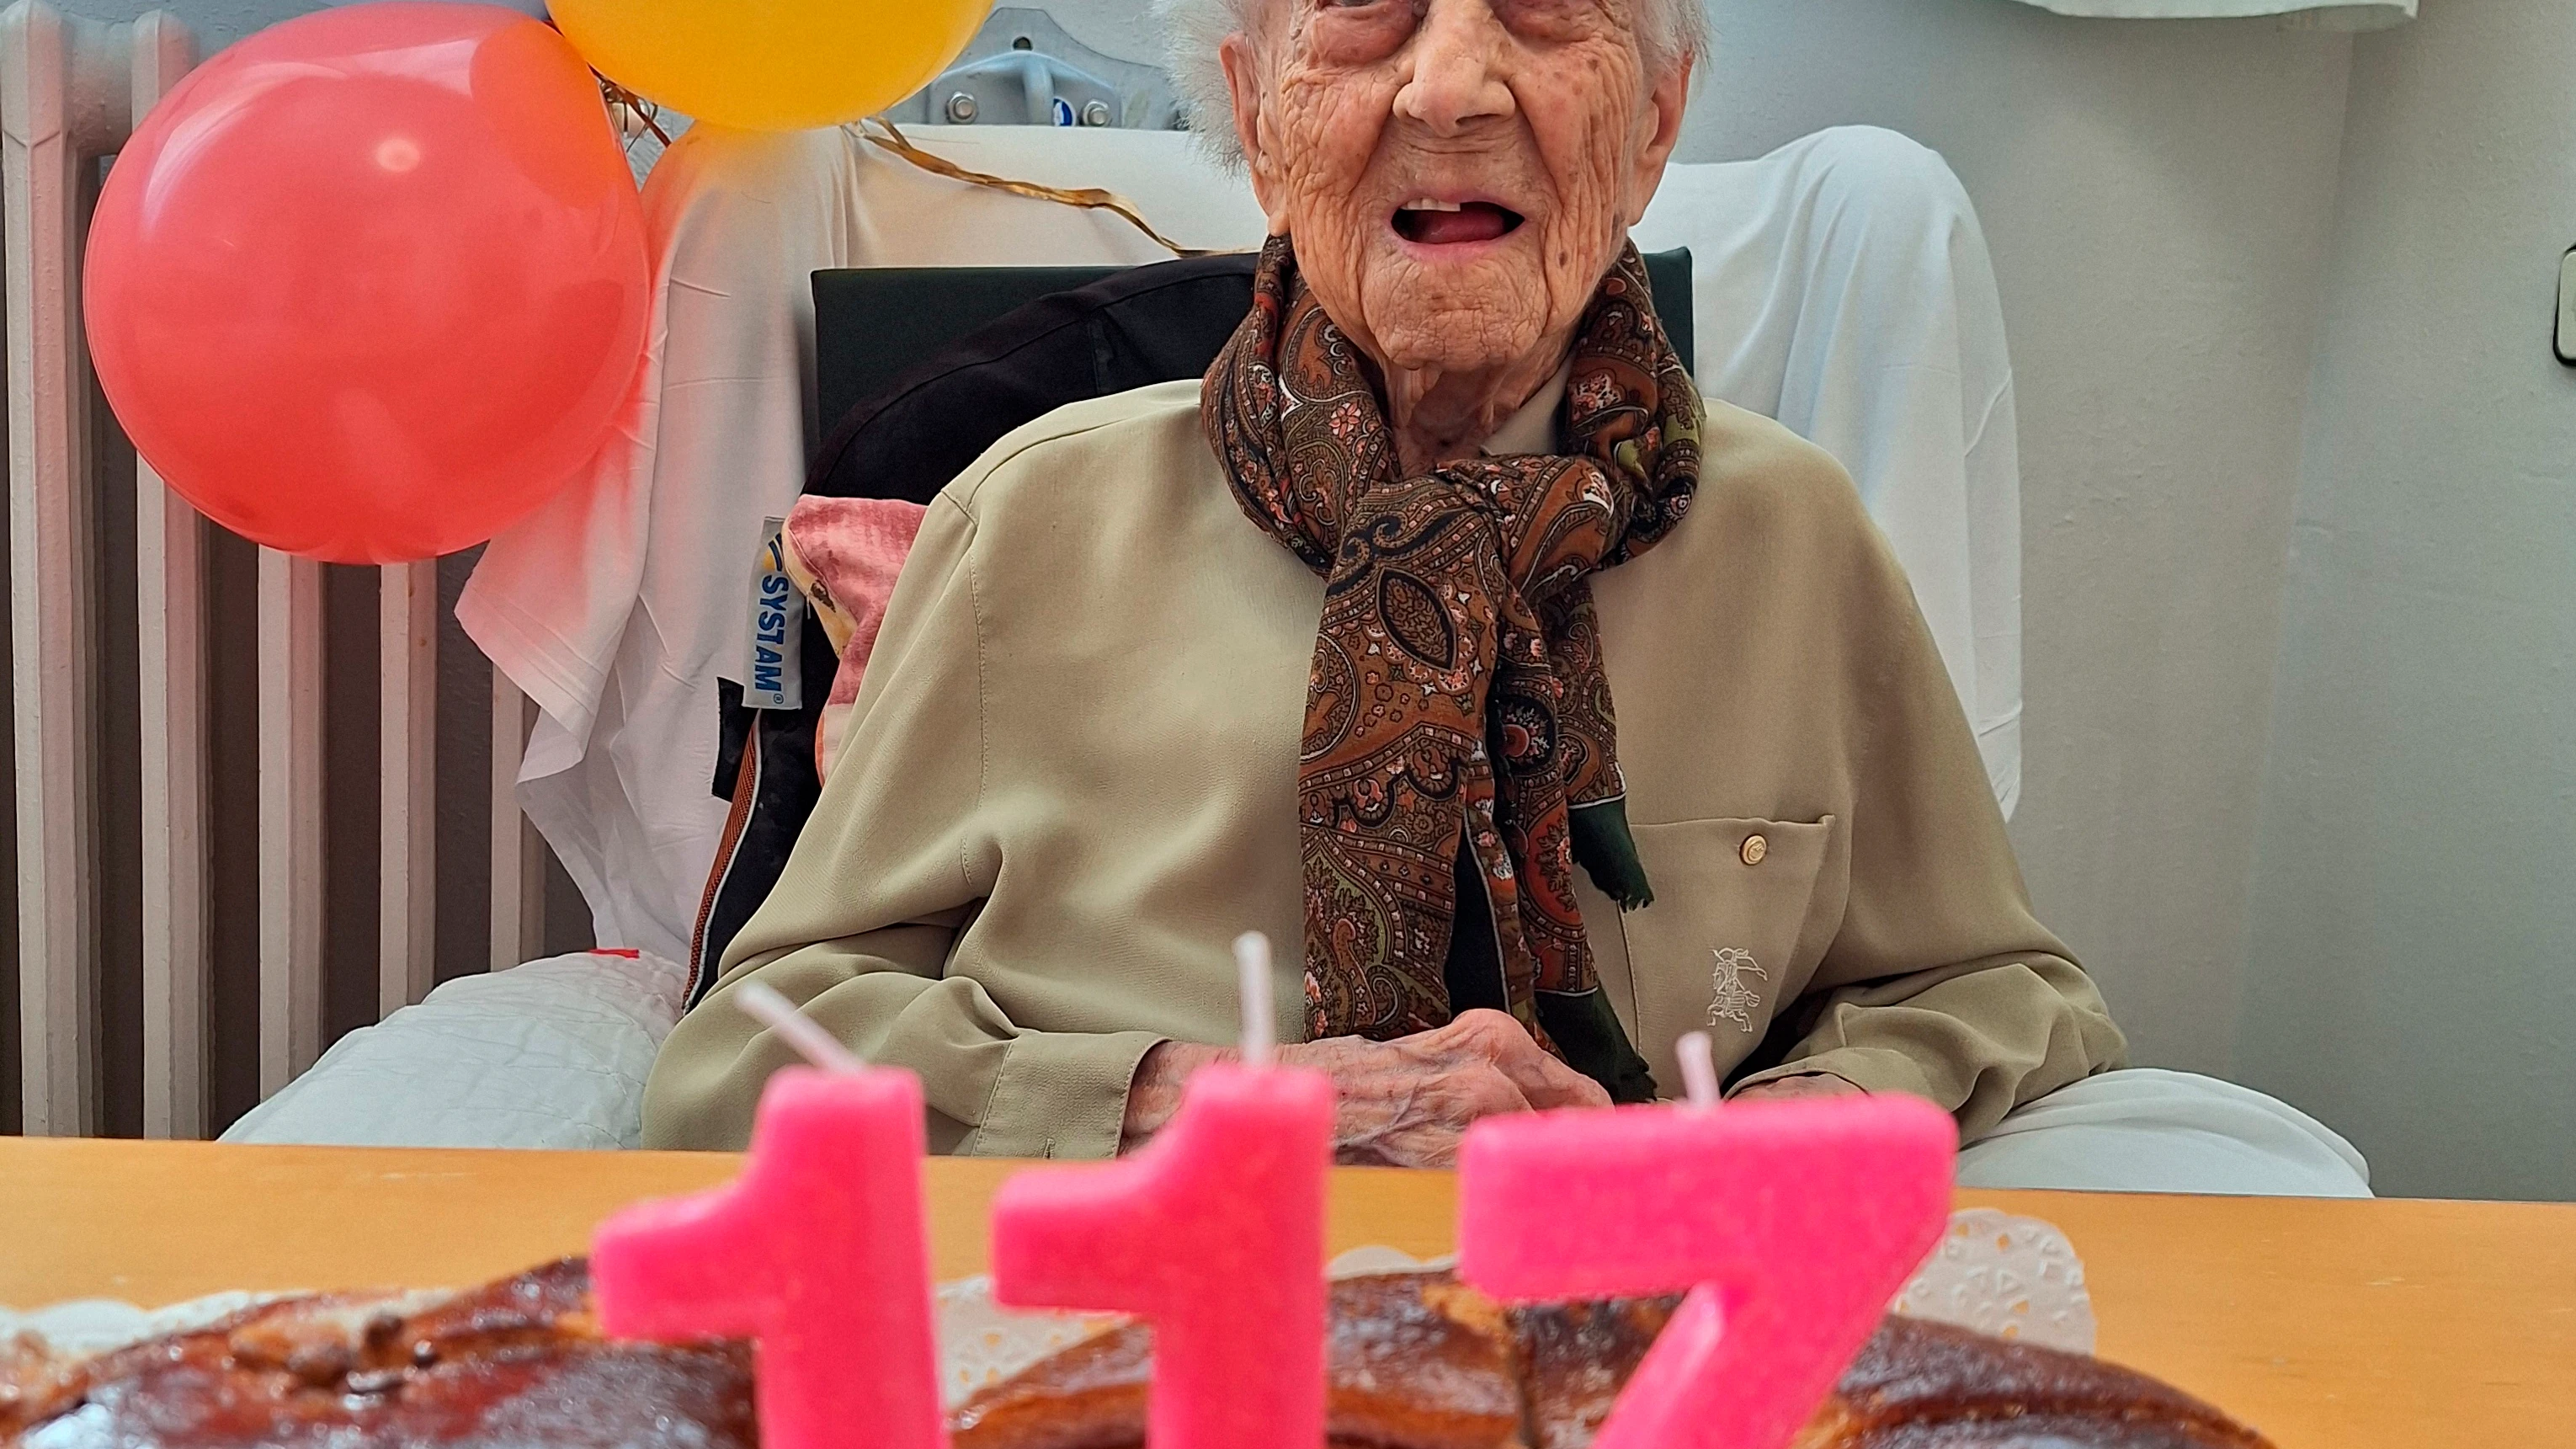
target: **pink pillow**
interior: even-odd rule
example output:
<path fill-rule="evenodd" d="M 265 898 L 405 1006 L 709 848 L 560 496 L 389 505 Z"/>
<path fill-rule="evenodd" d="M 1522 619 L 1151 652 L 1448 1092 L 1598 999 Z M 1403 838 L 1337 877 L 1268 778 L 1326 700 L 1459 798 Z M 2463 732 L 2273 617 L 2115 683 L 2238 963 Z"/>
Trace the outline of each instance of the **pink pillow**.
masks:
<path fill-rule="evenodd" d="M 838 667 L 814 737 L 818 779 L 826 775 L 859 695 L 865 671 L 899 575 L 928 510 L 924 506 L 903 500 L 806 496 L 797 502 L 786 521 L 784 554 L 788 572 L 808 598 L 838 655 Z"/>

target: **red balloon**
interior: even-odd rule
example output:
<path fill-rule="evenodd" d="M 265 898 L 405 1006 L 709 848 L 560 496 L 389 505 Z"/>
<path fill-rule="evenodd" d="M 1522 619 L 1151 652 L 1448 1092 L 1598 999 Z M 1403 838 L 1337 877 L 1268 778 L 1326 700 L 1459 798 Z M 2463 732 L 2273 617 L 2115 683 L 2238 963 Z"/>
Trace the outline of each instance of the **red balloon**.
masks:
<path fill-rule="evenodd" d="M 381 563 L 430 557 L 484 541 L 561 488 L 602 442 L 639 367 L 648 319 L 649 274 L 639 198 L 588 68 L 550 27 L 498 6 L 415 1 L 332 8 L 283 23 L 233 46 L 184 79 L 148 116 L 113 165 L 91 225 L 85 288 L 89 341 L 101 384 L 141 455 L 185 498 L 225 527 L 275 548 L 336 562 Z"/>

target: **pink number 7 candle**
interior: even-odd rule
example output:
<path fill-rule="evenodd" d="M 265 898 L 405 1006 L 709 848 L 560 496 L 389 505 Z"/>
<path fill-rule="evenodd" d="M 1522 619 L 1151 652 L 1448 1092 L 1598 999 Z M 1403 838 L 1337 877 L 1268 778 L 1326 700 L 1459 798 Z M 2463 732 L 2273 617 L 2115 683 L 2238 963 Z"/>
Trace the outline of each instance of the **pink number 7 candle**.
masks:
<path fill-rule="evenodd" d="M 1781 1449 L 1806 1422 L 1946 1225 L 1956 1134 L 1952 1119 L 1926 1101 L 1900 1096 L 1719 1104 L 1705 1036 L 1683 1041 L 1690 1105 L 1485 1119 L 1470 1130 L 1460 1153 L 1460 1275 L 1483 1290 L 1509 1300 L 1689 1293 L 1638 1369 L 1594 1441 L 1595 1449 Z"/>
<path fill-rule="evenodd" d="M 834 1069 L 788 1068 L 772 1076 L 761 1098 L 746 1169 L 735 1183 L 706 1193 L 630 1207 L 600 1227 L 590 1268 L 601 1327 L 611 1335 L 672 1341 L 745 1336 L 757 1340 L 755 1400 L 763 1449 L 933 1449 L 945 1445 L 921 1187 L 925 1113 L 919 1081 L 909 1072 L 865 1068 L 767 988 L 750 982 L 736 996 L 810 1058 L 830 1062 Z"/>
<path fill-rule="evenodd" d="M 1324 1192 L 1330 1160 L 1334 1092 L 1324 1075 L 1272 1065 L 1267 944 L 1249 936 L 1237 946 L 1246 1009 L 1245 1064 L 1206 1067 L 1186 1082 L 1177 1114 L 1143 1150 L 1118 1164 L 1024 1172 L 1005 1183 L 992 1208 L 992 1270 L 996 1298 L 1013 1306 L 1124 1311 L 1151 1320 L 1156 1365 L 1148 1398 L 1148 1442 L 1156 1449 L 1316 1449 L 1322 1443 L 1325 1383 Z"/>

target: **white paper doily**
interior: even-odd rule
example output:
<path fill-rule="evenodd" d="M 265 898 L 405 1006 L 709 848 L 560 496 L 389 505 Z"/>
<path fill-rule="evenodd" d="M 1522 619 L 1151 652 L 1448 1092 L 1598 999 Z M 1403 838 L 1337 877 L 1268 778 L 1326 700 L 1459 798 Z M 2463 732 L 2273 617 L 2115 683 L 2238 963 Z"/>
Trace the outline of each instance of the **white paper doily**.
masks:
<path fill-rule="evenodd" d="M 1945 1237 L 1894 1304 L 1896 1313 L 1956 1325 L 1998 1337 L 2089 1355 L 2095 1347 L 2097 1328 L 2081 1261 L 2070 1242 L 2053 1224 L 1985 1208 L 1954 1213 Z"/>
<path fill-rule="evenodd" d="M 2066 1237 L 2049 1223 L 1982 1209 L 1956 1213 L 1942 1242 L 1893 1305 L 1897 1312 L 2072 1352 L 2091 1353 L 2095 1340 L 2095 1323 L 2080 1261 Z M 944 1284 L 937 1291 L 944 1392 L 950 1404 L 1120 1322 L 1117 1316 L 1014 1311 L 995 1304 L 986 1277 Z M 225 1293 L 149 1311 L 104 1299 L 67 1302 L 24 1314 L 0 1307 L 0 1363 L 13 1342 L 24 1340 L 56 1357 L 80 1358 L 166 1334 L 203 1328 L 230 1314 L 287 1295 Z M 1387 1247 L 1365 1247 L 1344 1253 L 1330 1267 L 1335 1278 L 1449 1266 L 1447 1259 L 1421 1260 Z M 413 1293 L 349 1303 L 354 1323 L 384 1306 L 419 1311 L 440 1295 Z"/>

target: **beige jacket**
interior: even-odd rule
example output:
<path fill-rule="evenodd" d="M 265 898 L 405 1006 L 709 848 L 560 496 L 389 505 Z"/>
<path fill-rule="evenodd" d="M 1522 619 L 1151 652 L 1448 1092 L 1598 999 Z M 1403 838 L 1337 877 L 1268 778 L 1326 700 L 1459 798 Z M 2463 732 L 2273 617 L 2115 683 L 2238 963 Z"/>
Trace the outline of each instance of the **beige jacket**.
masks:
<path fill-rule="evenodd" d="M 1231 1041 L 1239 1017 L 1228 943 L 1245 928 L 1301 939 L 1295 764 L 1322 581 L 1243 515 L 1201 433 L 1195 380 L 1066 407 L 1004 438 L 934 503 L 893 598 L 841 756 L 777 889 L 731 945 L 718 987 L 669 1037 L 648 1085 L 647 1146 L 740 1148 L 762 1083 L 791 1053 L 726 999 L 746 979 L 766 981 L 872 1061 L 912 1069 L 924 1080 L 934 1151 L 1090 1158 L 1114 1153 L 1137 1060 L 1158 1040 Z M 1701 488 L 1688 518 L 1651 553 L 1594 579 L 1636 836 L 1656 904 L 1624 917 L 1576 873 L 1587 928 L 1607 990 L 1660 1085 L 1678 1091 L 1677 1037 L 1711 1029 L 1722 1070 L 1768 1046 L 1779 1062 L 1737 1084 L 1812 1071 L 1940 1102 L 1973 1140 L 2014 1107 L 2122 1060 L 2123 1040 L 2090 981 L 2034 917 L 1968 727 L 1903 575 L 1831 457 L 1766 419 L 1712 403 Z M 1289 948 L 1275 982 L 1278 1020 L 1292 1032 L 1304 1017 L 1298 950 Z"/>

